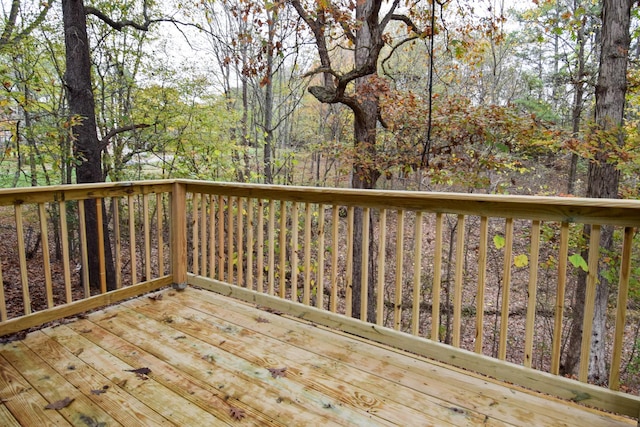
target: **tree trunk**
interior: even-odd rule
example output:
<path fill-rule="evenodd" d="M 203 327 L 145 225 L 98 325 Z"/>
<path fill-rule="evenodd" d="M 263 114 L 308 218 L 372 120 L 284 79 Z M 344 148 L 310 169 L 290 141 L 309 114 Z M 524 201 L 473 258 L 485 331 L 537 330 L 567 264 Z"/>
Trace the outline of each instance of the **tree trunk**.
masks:
<path fill-rule="evenodd" d="M 584 16 L 579 27 L 576 36 L 576 42 L 578 46 L 578 64 L 577 75 L 575 76 L 574 87 L 575 88 L 572 112 L 572 136 L 577 139 L 580 129 L 581 118 L 584 100 L 584 84 L 583 80 L 585 76 L 585 51 L 584 47 L 585 39 L 584 31 L 586 23 Z M 569 173 L 567 187 L 567 194 L 575 194 L 575 186 L 577 169 L 578 157 L 577 153 L 572 153 L 570 163 Z M 574 9 L 578 8 L 577 2 L 574 2 Z"/>
<path fill-rule="evenodd" d="M 65 84 L 68 96 L 69 112 L 72 117 L 80 117 L 80 123 L 73 127 L 74 145 L 74 155 L 78 163 L 76 170 L 76 183 L 104 182 L 101 159 L 102 148 L 98 139 L 96 127 L 95 104 L 91 81 L 91 66 L 89 44 L 87 35 L 85 10 L 83 0 L 62 0 L 65 41 L 66 63 Z M 99 256 L 100 252 L 98 246 L 96 204 L 89 201 L 85 203 L 88 261 L 91 288 L 97 289 L 100 285 Z M 108 230 L 106 209 L 102 202 L 103 215 L 104 249 L 108 290 L 115 289 L 115 272 Z"/>
<path fill-rule="evenodd" d="M 603 0 L 602 46 L 598 80 L 596 87 L 596 99 L 595 118 L 598 132 L 602 132 L 607 139 L 612 139 L 619 147 L 623 147 L 624 137 L 622 129 L 625 105 L 627 57 L 630 44 L 630 37 L 629 33 L 631 0 Z M 589 368 L 589 380 L 603 385 L 607 382 L 606 357 L 606 313 L 609 294 L 609 283 L 602 272 L 611 266 L 600 264 L 599 269 L 591 345 Z M 596 151 L 595 159 L 589 164 L 587 197 L 602 198 L 617 198 L 620 173 L 615 164 L 608 160 L 609 153 L 605 151 L 605 147 L 600 144 L 600 150 Z M 572 373 L 577 366 L 581 344 L 582 326 L 585 298 L 584 294 L 585 280 L 581 280 L 577 285 L 574 312 L 567 356 L 563 369 L 563 373 Z M 602 227 L 600 247 L 604 251 L 611 250 L 613 245 L 613 229 L 609 227 Z M 591 231 L 585 227 L 586 236 Z M 581 279 L 586 279 L 586 275 L 580 275 Z"/>

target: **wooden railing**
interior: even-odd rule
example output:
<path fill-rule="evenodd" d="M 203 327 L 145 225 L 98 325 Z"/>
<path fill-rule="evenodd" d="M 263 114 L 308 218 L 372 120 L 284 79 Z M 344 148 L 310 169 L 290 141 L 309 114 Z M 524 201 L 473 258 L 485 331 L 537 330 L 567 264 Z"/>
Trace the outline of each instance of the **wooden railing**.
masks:
<path fill-rule="evenodd" d="M 577 400 L 607 410 L 636 417 L 640 414 L 640 397 L 619 392 L 621 366 L 633 358 L 634 332 L 638 322 L 637 297 L 628 300 L 630 286 L 637 290 L 640 250 L 640 201 L 376 191 L 271 186 L 172 180 L 160 181 L 0 190 L 0 225 L 5 245 L 15 241 L 15 249 L 0 253 L 4 283 L 0 290 L 0 335 L 6 335 L 166 286 L 190 284 L 207 288 L 437 360 L 568 399 Z M 586 384 L 598 266 L 608 268 L 608 277 L 614 278 L 609 311 L 609 389 Z M 578 382 L 558 375 L 571 321 L 572 302 L 582 262 L 588 271 Z M 107 263 L 101 260 L 97 283 L 89 283 L 87 243 L 98 238 L 100 248 L 110 247 L 116 277 L 110 277 Z M 605 253 L 600 248 L 600 229 L 614 227 L 613 251 Z M 88 205 L 98 206 L 96 232 L 87 236 L 85 213 Z M 591 225 L 590 241 L 582 241 L 584 224 Z M 54 242 L 59 242 L 59 257 L 55 257 Z M 363 265 L 360 276 L 352 274 Z"/>
<path fill-rule="evenodd" d="M 173 187 L 172 181 L 150 181 L 148 182 L 80 185 L 8 189 L 0 191 L 0 211 L 1 247 L 0 292 L 0 335 L 4 335 L 72 315 L 153 290 L 171 283 L 172 277 L 169 271 L 169 235 L 170 227 L 169 196 Z M 91 284 L 89 276 L 90 246 L 97 241 L 98 280 Z M 91 207 L 95 213 L 94 233 L 87 234 L 87 213 Z M 113 259 L 113 268 L 108 268 L 105 259 Z M 111 256 L 106 256 L 105 248 L 111 248 Z M 114 289 L 107 293 L 107 287 Z"/>
<path fill-rule="evenodd" d="M 636 301 L 628 301 L 629 285 L 637 286 L 640 244 L 640 201 L 431 193 L 368 191 L 192 182 L 186 184 L 188 212 L 186 239 L 190 283 L 231 295 L 465 368 L 549 393 L 603 407 L 637 417 L 640 412 L 640 401 L 635 397 L 571 381 L 559 376 L 562 351 L 567 345 L 573 299 L 580 269 L 588 270 L 578 379 L 586 384 L 599 267 L 609 269 L 608 276 L 615 276 L 608 322 L 610 389 L 619 389 L 621 363 L 633 357 L 633 339 L 640 310 Z M 600 250 L 600 237 L 603 227 L 613 227 L 615 240 L 612 253 Z M 360 303 L 353 301 L 353 273 L 358 264 L 362 265 Z M 590 225 L 590 241 L 582 241 L 584 224 Z M 366 249 L 356 258 L 353 253 L 357 244 Z M 363 232 L 354 234 L 361 213 Z M 355 305 L 360 307 L 357 321 L 351 319 Z M 626 316 L 629 304 L 634 309 L 633 316 Z"/>

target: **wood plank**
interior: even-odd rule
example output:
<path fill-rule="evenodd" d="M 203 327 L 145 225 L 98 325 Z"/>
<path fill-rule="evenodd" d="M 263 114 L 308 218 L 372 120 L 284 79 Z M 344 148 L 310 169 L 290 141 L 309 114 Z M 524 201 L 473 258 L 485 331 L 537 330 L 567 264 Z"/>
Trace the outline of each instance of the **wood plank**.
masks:
<path fill-rule="evenodd" d="M 122 279 L 122 238 L 120 224 L 120 199 L 116 197 L 112 199 L 114 228 L 115 246 L 115 258 L 116 288 L 119 289 L 123 286 Z M 159 251 L 159 259 L 162 260 L 162 251 Z M 160 275 L 164 275 L 163 271 Z"/>
<path fill-rule="evenodd" d="M 505 237 L 504 254 L 503 267 L 501 304 L 500 327 L 500 333 L 498 355 L 499 360 L 506 360 L 506 351 L 508 336 L 509 310 L 512 269 L 513 236 L 514 224 L 513 218 L 507 218 L 505 222 Z"/>
<path fill-rule="evenodd" d="M 0 336 L 28 329 L 32 327 L 41 325 L 47 322 L 61 319 L 103 306 L 159 289 L 172 283 L 172 276 L 166 276 L 147 282 L 143 282 L 136 285 L 123 288 L 103 294 L 97 295 L 81 300 L 36 312 L 29 315 L 11 319 L 4 322 L 0 323 Z"/>
<path fill-rule="evenodd" d="M 118 386 L 133 397 L 156 412 L 161 416 L 180 426 L 205 425 L 230 425 L 216 418 L 189 399 L 156 380 L 157 374 L 153 372 L 145 378 L 126 371 L 128 369 L 136 369 L 146 365 L 147 359 L 137 353 L 131 354 L 123 354 L 129 347 L 121 349 L 117 346 L 125 344 L 116 337 L 112 337 L 105 331 L 93 323 L 84 320 L 73 324 L 56 328 L 52 336 L 69 351 L 74 354 L 86 364 Z M 216 402 L 208 396 L 207 405 L 212 405 Z M 161 370 L 156 368 L 159 375 Z M 104 342 L 100 342 L 103 336 Z"/>
<path fill-rule="evenodd" d="M 283 382 L 272 376 L 266 368 L 278 366 L 275 355 L 263 353 L 259 364 L 242 362 L 242 358 L 227 355 L 223 348 L 225 336 L 218 330 L 213 336 L 211 328 L 206 326 L 201 334 L 210 337 L 208 343 L 186 335 L 183 330 L 175 328 L 183 322 L 175 312 L 171 314 L 171 322 L 161 322 L 168 314 L 162 313 L 154 320 L 119 309 L 117 317 L 95 316 L 95 321 L 113 334 L 106 335 L 99 329 L 94 332 L 102 334 L 101 342 L 106 338 L 118 337 L 118 348 L 126 354 L 118 356 L 127 360 L 132 349 L 137 352 L 154 374 L 154 379 L 184 395 L 183 397 L 196 399 L 203 395 L 210 396 L 207 400 L 218 399 L 212 402 L 195 402 L 225 420 L 229 419 L 228 402 L 245 411 L 248 418 L 261 425 L 290 425 L 295 419 L 295 425 L 313 425 L 320 419 L 330 419 L 331 411 L 327 411 L 327 401 L 320 399 L 313 403 L 307 402 L 304 406 L 297 402 L 306 402 L 307 391 L 301 390 L 297 393 L 286 393 Z M 185 324 L 197 325 L 197 319 L 185 320 Z M 123 343 L 120 339 L 125 340 L 136 345 Z M 147 331 L 153 331 L 151 340 Z M 288 368 L 287 379 L 291 375 Z M 185 337 L 176 340 L 176 336 Z"/>
<path fill-rule="evenodd" d="M 314 350 L 319 345 L 315 341 L 326 342 L 331 348 L 318 351 L 323 355 L 347 364 L 352 368 L 363 369 L 427 394 L 449 402 L 466 410 L 478 410 L 492 418 L 519 425 L 634 425 L 634 421 L 588 409 L 573 403 L 534 393 L 516 386 L 505 387 L 503 383 L 432 361 L 427 361 L 412 354 L 405 353 L 400 350 L 384 346 L 380 348 L 368 341 L 349 335 L 346 340 L 341 338 L 344 334 L 331 330 L 324 329 L 312 323 L 305 328 L 292 328 L 288 318 L 261 313 L 270 321 L 259 325 L 259 331 L 289 344 L 308 349 L 310 340 L 314 339 Z M 198 291 L 198 297 L 194 298 L 184 294 L 176 296 L 181 303 L 206 312 L 215 313 L 215 316 L 253 330 L 257 328 L 256 322 L 246 316 L 247 306 L 240 301 L 221 299 L 204 291 Z M 393 355 L 384 354 L 388 349 Z M 355 345 L 351 340 L 360 340 Z"/>
<path fill-rule="evenodd" d="M 254 258 L 255 248 L 254 231 L 255 225 L 254 200 L 252 197 L 247 200 L 247 237 L 246 260 L 246 287 L 250 289 L 254 289 Z M 261 274 L 258 268 L 257 274 Z"/>
<path fill-rule="evenodd" d="M 239 286 L 246 286 L 244 275 L 244 228 L 244 198 L 237 198 L 237 222 L 236 220 L 237 228 L 236 239 L 237 261 L 236 269 L 237 273 L 236 284 Z"/>
<path fill-rule="evenodd" d="M 238 199 L 230 196 L 227 200 L 227 247 L 226 245 L 227 253 L 227 283 L 234 283 L 234 270 L 233 266 L 234 256 L 234 215 L 233 213 L 234 201 Z"/>
<path fill-rule="evenodd" d="M 331 341 L 317 343 L 312 352 L 300 347 L 296 348 L 287 343 L 262 334 L 255 327 L 251 330 L 242 328 L 221 318 L 207 315 L 208 304 L 196 304 L 202 311 L 187 308 L 166 298 L 159 304 L 130 304 L 134 310 L 159 321 L 168 313 L 172 313 L 171 325 L 182 332 L 213 345 L 217 345 L 236 356 L 247 360 L 251 365 L 266 366 L 270 363 L 287 368 L 287 384 L 297 383 L 300 390 L 313 390 L 334 401 L 341 401 L 343 405 L 352 407 L 363 415 L 372 413 L 371 423 L 391 422 L 395 425 L 409 425 L 417 419 L 429 423 L 460 425 L 474 419 L 479 423 L 484 420 L 484 415 L 461 414 L 447 406 L 443 406 L 435 399 L 427 401 L 433 405 L 425 406 L 424 396 L 412 390 L 382 379 L 378 376 L 361 370 L 347 368 L 342 362 L 324 357 L 325 352 L 331 351 Z M 244 324 L 258 324 L 250 314 L 244 318 Z M 269 360 L 265 361 L 263 346 L 270 349 Z M 130 323 L 145 322 L 138 317 L 133 316 Z M 213 324 L 217 331 L 213 337 L 209 326 Z M 289 323 L 289 327 L 294 329 L 301 326 Z M 222 366 L 233 362 L 221 360 Z M 235 368 L 245 374 L 246 369 Z"/>
<path fill-rule="evenodd" d="M 218 280 L 224 280 L 225 253 L 224 250 L 225 249 L 224 242 L 224 225 L 225 221 L 224 210 L 225 200 L 222 196 L 218 196 L 218 244 L 217 248 L 218 260 Z"/>
<path fill-rule="evenodd" d="M 11 413 L 3 402 L 0 406 L 0 425 L 7 427 L 21 427 L 20 423 L 16 419 Z"/>
<path fill-rule="evenodd" d="M 207 259 L 208 261 L 207 252 L 207 198 L 209 198 L 202 194 L 200 203 L 201 203 L 200 209 L 201 213 L 200 218 L 201 222 L 200 229 L 200 236 L 199 238 L 201 246 L 201 267 L 200 274 L 207 277 Z"/>
<path fill-rule="evenodd" d="M 57 411 L 44 409 L 50 402 L 48 401 L 29 384 L 21 375 L 4 357 L 0 356 L 0 395 L 3 405 L 19 423 L 22 426 L 47 426 L 51 425 L 66 426 L 72 425 Z"/>
<path fill-rule="evenodd" d="M 175 425 L 129 394 L 121 387 L 94 369 L 58 342 L 55 338 L 56 330 L 49 329 L 45 332 L 37 331 L 30 334 L 23 343 L 35 353 L 47 355 L 46 362 L 60 375 L 95 405 L 114 417 L 118 422 L 125 426 Z"/>
<path fill-rule="evenodd" d="M 165 276 L 165 265 L 164 254 L 165 250 L 164 245 L 164 201 L 162 193 L 156 193 L 156 215 L 157 219 L 156 224 L 157 228 L 156 235 L 157 233 L 158 256 L 158 276 Z M 116 202 L 119 200 L 115 198 Z M 117 226 L 119 230 L 119 223 Z M 119 237 L 119 231 L 118 234 Z"/>
<path fill-rule="evenodd" d="M 91 290 L 89 272 L 87 240 L 86 219 L 86 208 L 84 200 L 79 200 L 78 203 L 79 231 L 80 237 L 81 263 L 84 294 L 85 298 L 90 297 L 91 295 Z"/>
<path fill-rule="evenodd" d="M 6 322 L 7 320 L 8 315 L 6 306 L 6 302 L 4 288 L 4 283 L 2 269 L 2 262 L 0 258 L 0 322 Z"/>
<path fill-rule="evenodd" d="M 151 230 L 150 217 L 149 198 L 149 194 L 143 194 L 143 229 L 144 237 L 145 259 L 145 280 L 152 280 L 151 259 Z"/>
<path fill-rule="evenodd" d="M 204 194 L 194 193 L 191 200 L 191 211 L 192 217 L 190 222 L 192 226 L 191 235 L 192 251 L 191 255 L 192 263 L 191 271 L 196 274 L 200 274 L 200 266 L 199 262 L 200 258 L 199 253 L 199 243 L 201 242 L 199 232 L 199 204 L 200 197 L 204 197 Z"/>
<path fill-rule="evenodd" d="M 28 381 L 31 386 L 38 390 L 49 403 L 52 403 L 67 398 L 73 399 L 72 403 L 68 406 L 57 411 L 72 424 L 79 425 L 85 420 L 93 420 L 94 424 L 98 424 L 118 426 L 122 425 L 103 410 L 92 403 L 88 397 L 78 392 L 76 388 L 65 380 L 63 376 L 53 369 L 42 359 L 22 342 L 16 342 L 2 348 L 2 356 Z M 75 367 L 67 365 L 66 369 L 71 370 Z"/>
<path fill-rule="evenodd" d="M 304 244 L 303 248 L 304 258 L 303 262 L 304 268 L 303 296 L 302 300 L 304 304 L 309 305 L 311 296 L 311 225 L 312 221 L 311 204 L 307 203 L 305 204 L 304 229 Z"/>
<path fill-rule="evenodd" d="M 359 320 L 270 296 L 242 289 L 217 281 L 189 275 L 189 283 L 221 294 L 281 311 L 300 318 L 356 335 L 382 344 L 391 346 L 442 362 L 454 367 L 465 369 L 545 393 L 570 401 L 574 400 L 597 408 L 636 418 L 640 402 L 640 397 L 614 391 L 543 372 L 450 346 L 441 343 L 410 335 L 391 329 L 363 322 Z"/>

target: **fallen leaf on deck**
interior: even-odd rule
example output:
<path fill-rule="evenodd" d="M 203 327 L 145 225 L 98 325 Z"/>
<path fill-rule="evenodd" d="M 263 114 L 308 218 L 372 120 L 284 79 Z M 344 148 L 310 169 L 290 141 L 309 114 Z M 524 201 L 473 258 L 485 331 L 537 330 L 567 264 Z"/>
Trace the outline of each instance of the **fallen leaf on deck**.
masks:
<path fill-rule="evenodd" d="M 268 368 L 268 369 L 271 374 L 273 378 L 284 377 L 286 376 L 286 372 L 287 368 L 285 367 L 281 368 Z"/>
<path fill-rule="evenodd" d="M 106 393 L 106 392 L 109 387 L 107 384 L 100 389 L 91 390 L 91 394 L 96 395 L 100 395 Z"/>
<path fill-rule="evenodd" d="M 230 414 L 233 419 L 237 421 L 239 421 L 243 419 L 246 415 L 245 411 L 243 409 L 234 407 L 230 407 Z"/>
<path fill-rule="evenodd" d="M 260 306 L 256 308 L 258 308 L 273 314 L 280 315 L 284 314 L 283 312 L 269 307 Z"/>
<path fill-rule="evenodd" d="M 255 320 L 259 323 L 269 323 L 271 322 L 267 319 L 260 316 L 258 316 Z"/>
<path fill-rule="evenodd" d="M 79 332 L 85 334 L 83 333 L 88 333 L 92 332 L 92 329 L 90 328 L 85 328 L 87 329 L 83 329 L 79 330 Z"/>
<path fill-rule="evenodd" d="M 94 418 L 84 414 L 80 414 L 80 420 L 85 423 L 86 427 L 105 427 L 107 426 L 106 422 L 100 422 L 98 421 Z"/>
<path fill-rule="evenodd" d="M 139 375 L 147 375 L 152 372 L 151 371 L 148 367 L 144 367 L 140 368 L 128 370 L 126 370 L 124 371 L 131 372 L 132 372 Z"/>
<path fill-rule="evenodd" d="M 158 294 L 154 295 L 148 296 L 148 298 L 154 301 L 158 301 L 163 299 L 163 295 L 161 294 Z"/>
<path fill-rule="evenodd" d="M 45 409 L 52 409 L 59 410 L 64 408 L 70 405 L 74 400 L 74 398 L 64 397 L 66 398 L 51 403 L 45 406 Z"/>
<path fill-rule="evenodd" d="M 188 338 L 184 335 L 179 335 L 181 336 L 177 336 L 173 339 L 177 340 L 180 339 L 184 339 Z"/>

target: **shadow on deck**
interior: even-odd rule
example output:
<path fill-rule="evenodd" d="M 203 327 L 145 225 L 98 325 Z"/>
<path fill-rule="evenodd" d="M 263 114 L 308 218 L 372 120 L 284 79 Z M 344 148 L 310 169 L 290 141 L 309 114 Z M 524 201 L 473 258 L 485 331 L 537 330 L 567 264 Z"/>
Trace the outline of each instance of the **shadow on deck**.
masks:
<path fill-rule="evenodd" d="M 636 425 L 636 421 L 591 409 L 454 368 L 381 345 L 208 291 L 190 287 L 183 291 L 165 290 L 124 302 L 67 323 L 30 333 L 25 339 L 0 346 L 0 425 L 70 425 L 169 425 L 192 426 L 235 425 L 367 425 L 456 425 L 534 425 L 599 426 Z M 62 409 L 45 409 L 46 405 L 64 399 L 74 400 Z M 140 373 L 129 371 L 148 367 Z"/>

